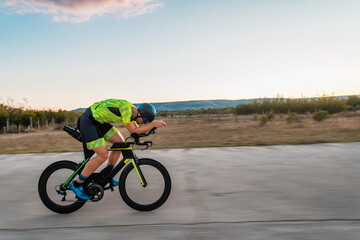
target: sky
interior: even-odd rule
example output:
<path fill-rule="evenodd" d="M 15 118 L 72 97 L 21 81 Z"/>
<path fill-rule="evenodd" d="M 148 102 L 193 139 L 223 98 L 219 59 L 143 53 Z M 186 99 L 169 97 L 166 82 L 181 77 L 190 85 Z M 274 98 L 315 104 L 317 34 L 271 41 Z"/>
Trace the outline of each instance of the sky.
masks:
<path fill-rule="evenodd" d="M 97 101 L 110 98 L 126 99 L 133 103 L 220 99 L 242 99 L 283 96 L 288 97 L 310 97 L 324 95 L 347 95 L 360 94 L 360 1 L 354 0 L 158 0 L 0 0 L 0 103 L 14 102 L 36 109 L 48 108 L 69 110 L 88 106 Z"/>

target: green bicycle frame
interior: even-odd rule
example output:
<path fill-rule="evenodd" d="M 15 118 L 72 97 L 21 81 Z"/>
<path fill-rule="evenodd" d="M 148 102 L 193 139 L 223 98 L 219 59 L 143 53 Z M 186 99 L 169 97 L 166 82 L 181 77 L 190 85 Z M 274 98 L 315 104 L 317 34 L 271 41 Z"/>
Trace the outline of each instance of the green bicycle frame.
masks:
<path fill-rule="evenodd" d="M 140 182 L 143 187 L 147 187 L 147 183 L 143 174 L 139 166 L 137 159 L 138 159 L 129 143 L 125 142 L 125 143 L 120 142 L 115 144 L 107 150 L 112 151 L 121 151 L 123 155 L 123 159 L 111 170 L 111 172 L 98 182 L 97 183 L 103 186 L 105 186 L 127 163 L 131 162 L 135 170 Z M 61 190 L 65 191 L 70 183 L 75 177 L 76 175 L 80 174 L 80 173 L 86 164 L 90 160 L 90 156 L 83 161 L 79 164 L 78 168 L 72 174 L 62 185 L 61 183 Z"/>
<path fill-rule="evenodd" d="M 139 167 L 137 161 L 138 160 L 133 158 L 131 159 L 125 159 L 124 163 L 126 164 L 127 163 L 130 161 L 131 161 L 134 168 L 136 172 L 142 186 L 145 187 L 147 186 L 147 183 L 140 168 Z"/>
<path fill-rule="evenodd" d="M 61 183 L 60 189 L 64 191 L 65 190 L 69 187 L 68 186 L 73 179 L 74 179 L 77 174 L 79 174 L 80 170 L 82 170 L 87 162 L 91 159 L 89 158 L 86 159 L 80 163 L 79 162 L 79 166 L 69 178 L 62 184 Z"/>

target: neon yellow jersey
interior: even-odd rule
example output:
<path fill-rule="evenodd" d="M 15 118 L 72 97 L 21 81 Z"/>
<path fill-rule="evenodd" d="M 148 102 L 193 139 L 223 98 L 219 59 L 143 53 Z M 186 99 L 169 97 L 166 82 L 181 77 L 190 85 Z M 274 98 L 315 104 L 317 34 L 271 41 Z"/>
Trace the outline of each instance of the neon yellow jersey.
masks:
<path fill-rule="evenodd" d="M 114 122 L 118 123 L 122 123 L 125 125 L 136 121 L 132 121 L 132 111 L 133 105 L 129 102 L 125 100 L 113 99 L 109 99 L 94 103 L 90 108 L 91 108 L 92 113 L 95 120 L 101 123 Z"/>

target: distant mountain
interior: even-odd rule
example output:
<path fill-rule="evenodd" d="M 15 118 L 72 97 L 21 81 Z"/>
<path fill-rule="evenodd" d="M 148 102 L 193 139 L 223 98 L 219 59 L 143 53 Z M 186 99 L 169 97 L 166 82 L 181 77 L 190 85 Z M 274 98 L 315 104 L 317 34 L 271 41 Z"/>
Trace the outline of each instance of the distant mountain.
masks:
<path fill-rule="evenodd" d="M 208 109 L 223 108 L 234 107 L 240 104 L 245 104 L 253 102 L 251 101 L 261 100 L 258 98 L 254 99 L 250 99 L 228 100 L 200 100 L 184 101 L 166 102 L 162 102 L 152 103 L 158 111 L 168 111 L 187 110 Z M 72 111 L 79 111 L 77 112 L 83 111 L 86 109 L 84 108 L 79 108 Z M 335 96 L 338 98 L 346 98 L 349 96 Z M 139 106 L 141 104 L 134 104 L 135 106 Z M 274 98 L 266 98 L 267 99 L 276 99 Z M 264 97 L 262 100 L 265 99 Z"/>
<path fill-rule="evenodd" d="M 186 101 L 168 102 L 164 102 L 152 103 L 158 111 L 167 111 L 186 110 L 190 110 L 216 108 L 221 108 L 234 107 L 237 105 L 247 103 L 248 103 L 255 100 L 253 99 L 242 99 L 238 100 L 198 100 Z M 79 108 L 72 111 L 80 112 L 85 110 L 85 108 Z M 134 104 L 135 106 L 139 106 L 141 104 Z"/>
<path fill-rule="evenodd" d="M 251 102 L 254 99 L 243 99 L 239 100 L 201 100 L 185 101 L 171 102 L 167 102 L 153 103 L 153 104 L 158 111 L 165 111 L 184 110 L 188 110 L 205 109 L 234 107 L 237 105 Z"/>

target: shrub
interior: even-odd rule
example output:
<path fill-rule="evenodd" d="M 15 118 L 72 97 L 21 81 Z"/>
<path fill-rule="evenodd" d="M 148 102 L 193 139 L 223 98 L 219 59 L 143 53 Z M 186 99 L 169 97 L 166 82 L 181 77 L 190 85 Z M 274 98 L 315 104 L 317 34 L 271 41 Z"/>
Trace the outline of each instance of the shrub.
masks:
<path fill-rule="evenodd" d="M 327 118 L 328 118 L 329 114 L 329 112 L 327 111 L 321 110 L 317 112 L 316 112 L 313 117 L 313 119 L 317 121 L 321 121 Z"/>
<path fill-rule="evenodd" d="M 54 114 L 55 123 L 59 124 L 62 123 L 66 122 L 67 118 L 67 114 L 68 115 L 66 111 L 59 110 L 59 111 Z"/>
<path fill-rule="evenodd" d="M 273 120 L 275 116 L 273 112 L 271 111 L 265 115 L 262 115 L 260 118 L 260 124 L 263 125 L 267 123 L 267 122 L 272 120 L 272 118 Z M 254 120 L 255 119 L 257 119 L 257 115 L 254 116 Z M 256 118 L 255 117 L 256 116 Z"/>
<path fill-rule="evenodd" d="M 357 101 L 357 97 L 351 97 L 347 102 L 346 99 L 331 96 L 321 96 L 323 97 L 312 98 L 308 98 L 294 99 L 288 98 L 286 99 L 282 97 L 278 98 L 266 98 L 254 100 L 252 102 L 238 105 L 235 108 L 235 114 L 252 114 L 256 113 L 260 114 L 272 111 L 276 114 L 281 113 L 296 112 L 300 114 L 311 112 L 315 112 L 319 109 L 325 110 L 332 114 L 333 113 L 344 111 L 350 106 L 355 107 L 360 107 Z"/>
<path fill-rule="evenodd" d="M 349 110 L 355 110 L 360 109 L 360 98 L 358 96 L 354 95 L 353 96 L 349 96 L 346 101 L 346 103 L 348 106 Z"/>
<path fill-rule="evenodd" d="M 270 120 L 274 119 L 275 116 L 273 111 L 270 111 L 267 115 L 268 120 Z"/>
<path fill-rule="evenodd" d="M 292 112 L 290 113 L 289 113 L 287 118 L 286 121 L 287 119 L 287 123 L 300 122 L 300 119 L 297 113 L 293 112 Z"/>
<path fill-rule="evenodd" d="M 261 116 L 260 120 L 260 124 L 263 125 L 265 125 L 269 120 L 268 116 L 264 115 L 262 116 Z"/>

